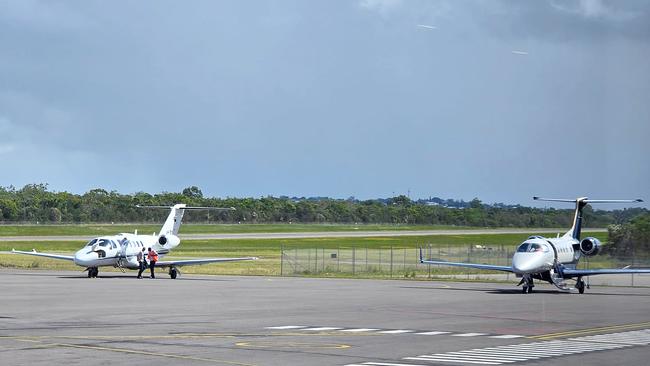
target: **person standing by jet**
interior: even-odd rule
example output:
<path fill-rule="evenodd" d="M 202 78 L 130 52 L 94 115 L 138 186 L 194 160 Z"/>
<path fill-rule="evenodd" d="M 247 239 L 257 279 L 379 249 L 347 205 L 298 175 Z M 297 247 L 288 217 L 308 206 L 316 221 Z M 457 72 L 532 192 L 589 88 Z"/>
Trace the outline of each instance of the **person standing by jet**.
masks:
<path fill-rule="evenodd" d="M 141 248 L 143 249 L 137 254 L 137 260 L 139 264 L 139 270 L 137 278 L 141 279 L 142 277 L 142 272 L 145 270 L 146 266 L 146 261 L 144 256 L 145 248 Z"/>
<path fill-rule="evenodd" d="M 155 274 L 154 271 L 155 265 L 158 260 L 158 256 L 157 252 L 150 247 L 148 249 L 148 258 L 149 262 L 150 272 L 151 273 L 150 278 L 155 278 Z"/>

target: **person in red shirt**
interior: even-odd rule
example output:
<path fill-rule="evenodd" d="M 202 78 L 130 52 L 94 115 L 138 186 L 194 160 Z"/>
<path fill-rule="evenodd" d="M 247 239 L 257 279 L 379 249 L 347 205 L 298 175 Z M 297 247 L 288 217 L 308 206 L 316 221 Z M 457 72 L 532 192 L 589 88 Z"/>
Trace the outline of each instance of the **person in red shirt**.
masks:
<path fill-rule="evenodd" d="M 148 249 L 148 258 L 149 262 L 150 272 L 151 273 L 150 278 L 154 279 L 155 275 L 154 271 L 155 265 L 158 260 L 158 256 L 157 252 L 150 247 Z"/>

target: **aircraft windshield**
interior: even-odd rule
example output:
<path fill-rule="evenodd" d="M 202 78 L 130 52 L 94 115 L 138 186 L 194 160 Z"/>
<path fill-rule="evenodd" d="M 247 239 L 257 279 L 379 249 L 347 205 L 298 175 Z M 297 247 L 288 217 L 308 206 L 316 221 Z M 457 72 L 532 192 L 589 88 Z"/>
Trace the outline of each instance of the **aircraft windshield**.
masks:
<path fill-rule="evenodd" d="M 110 247 L 111 245 L 110 241 L 106 239 L 100 239 L 98 243 L 99 243 L 98 245 L 102 247 Z"/>
<path fill-rule="evenodd" d="M 536 252 L 548 252 L 549 248 L 545 245 L 533 243 L 522 243 L 517 250 L 517 252 L 529 252 L 527 253 Z"/>
<path fill-rule="evenodd" d="M 88 242 L 86 246 L 91 246 L 97 242 L 97 239 L 92 239 L 92 240 Z"/>

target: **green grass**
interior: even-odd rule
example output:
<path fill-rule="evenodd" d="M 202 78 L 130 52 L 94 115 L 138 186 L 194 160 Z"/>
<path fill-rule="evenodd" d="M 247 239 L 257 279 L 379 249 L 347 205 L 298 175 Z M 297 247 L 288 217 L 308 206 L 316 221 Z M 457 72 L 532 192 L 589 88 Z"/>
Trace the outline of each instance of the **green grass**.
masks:
<path fill-rule="evenodd" d="M 181 268 L 183 273 L 248 275 L 280 275 L 280 250 L 290 251 L 295 248 L 321 248 L 325 250 L 332 250 L 350 248 L 387 249 L 392 247 L 396 249 L 412 248 L 432 246 L 434 253 L 452 248 L 457 252 L 470 245 L 481 245 L 497 249 L 501 247 L 510 250 L 527 238 L 527 234 L 484 234 L 480 235 L 450 235 L 434 236 L 367 238 L 318 238 L 296 239 L 262 239 L 194 240 L 186 240 L 169 256 L 165 257 L 165 260 L 205 257 L 225 257 L 258 256 L 260 260 L 252 262 L 238 262 L 186 267 Z M 0 268 L 46 269 L 63 270 L 83 270 L 71 262 L 23 255 L 2 253 L 0 257 Z M 35 250 L 49 253 L 72 254 L 83 245 L 84 241 L 39 241 L 37 242 L 0 242 L 0 251 L 10 251 L 13 247 L 17 250 Z M 467 273 L 467 270 L 446 268 L 436 269 L 436 273 L 441 275 Z M 589 233 L 584 234 L 597 237 L 603 241 L 607 239 L 607 233 Z M 363 277 L 386 277 L 386 272 L 366 275 Z M 403 277 L 408 273 L 402 273 L 396 269 L 393 277 Z M 350 275 L 330 273 L 325 276 L 350 277 Z M 116 269 L 102 268 L 102 271 L 116 271 Z"/>
<path fill-rule="evenodd" d="M 436 225 L 408 225 L 374 224 L 370 225 L 324 224 L 182 224 L 180 234 L 263 233 L 294 232 L 334 232 L 357 231 L 387 231 L 424 230 L 485 229 L 478 227 L 471 227 Z M 0 225 L 0 236 L 61 236 L 84 235 L 92 236 L 109 235 L 124 232 L 133 232 L 137 229 L 139 233 L 151 233 L 160 231 L 162 223 L 157 224 L 69 224 L 45 225 Z"/>

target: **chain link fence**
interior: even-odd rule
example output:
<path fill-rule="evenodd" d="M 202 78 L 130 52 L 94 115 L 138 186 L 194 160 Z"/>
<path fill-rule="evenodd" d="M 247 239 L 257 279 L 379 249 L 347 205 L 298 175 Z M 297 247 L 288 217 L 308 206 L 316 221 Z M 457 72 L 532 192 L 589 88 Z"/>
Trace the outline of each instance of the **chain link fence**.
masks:
<path fill-rule="evenodd" d="M 390 247 L 386 248 L 351 247 L 341 247 L 337 248 L 281 248 L 280 272 L 282 276 L 356 277 L 373 278 L 445 278 L 475 280 L 494 280 L 511 281 L 516 279 L 515 274 L 439 265 L 426 265 L 419 262 L 419 248 Z M 480 245 L 462 246 L 441 246 L 424 245 L 422 250 L 425 258 L 452 262 L 464 262 L 506 266 L 510 266 L 515 247 L 507 246 L 484 246 Z M 635 268 L 650 268 L 650 257 L 616 258 L 601 255 L 594 257 L 582 257 L 578 268 L 622 268 L 628 266 Z M 650 286 L 650 275 L 644 274 L 601 275 L 588 277 L 588 283 L 602 285 L 633 286 Z"/>

